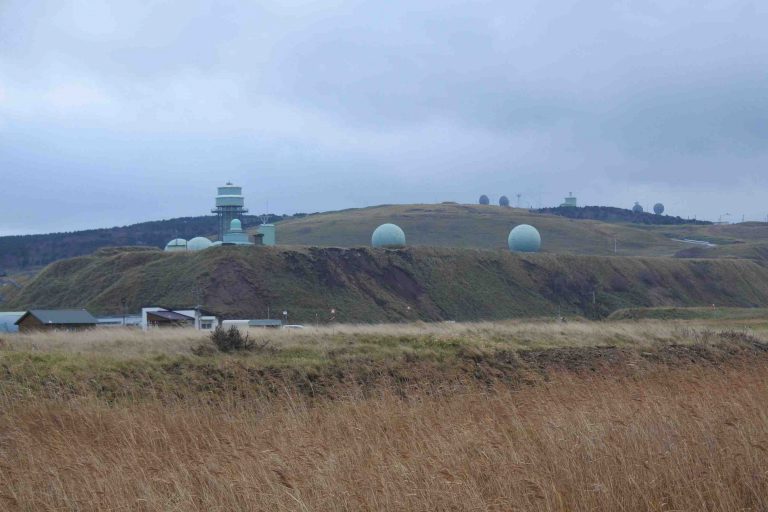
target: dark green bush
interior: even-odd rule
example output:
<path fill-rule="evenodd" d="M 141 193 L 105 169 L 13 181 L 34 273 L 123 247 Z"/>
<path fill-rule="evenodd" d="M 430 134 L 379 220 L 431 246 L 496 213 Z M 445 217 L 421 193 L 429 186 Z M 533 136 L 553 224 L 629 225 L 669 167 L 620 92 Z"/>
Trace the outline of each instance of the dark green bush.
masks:
<path fill-rule="evenodd" d="M 247 333 L 243 334 L 239 328 L 232 325 L 228 330 L 218 325 L 215 330 L 211 333 L 210 338 L 214 345 L 222 352 L 248 351 L 256 349 L 256 342 Z"/>

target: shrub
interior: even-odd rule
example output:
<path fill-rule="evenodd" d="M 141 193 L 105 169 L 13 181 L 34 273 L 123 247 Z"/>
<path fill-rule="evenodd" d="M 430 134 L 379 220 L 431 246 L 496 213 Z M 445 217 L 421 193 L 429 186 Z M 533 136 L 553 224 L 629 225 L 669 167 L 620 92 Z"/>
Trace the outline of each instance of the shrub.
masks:
<path fill-rule="evenodd" d="M 232 325 L 229 329 L 225 329 L 221 326 L 217 326 L 215 330 L 210 335 L 210 339 L 220 352 L 249 351 L 256 349 L 257 345 L 248 333 L 243 334 L 238 327 Z"/>

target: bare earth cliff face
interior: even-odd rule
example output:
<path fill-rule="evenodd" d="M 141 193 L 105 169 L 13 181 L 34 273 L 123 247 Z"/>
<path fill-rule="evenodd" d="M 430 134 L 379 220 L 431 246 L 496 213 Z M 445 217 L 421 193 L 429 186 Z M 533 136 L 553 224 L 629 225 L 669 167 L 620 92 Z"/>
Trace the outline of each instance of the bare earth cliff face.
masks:
<path fill-rule="evenodd" d="M 757 261 L 729 259 L 712 260 L 612 257 L 540 254 L 522 256 L 503 251 L 432 248 L 412 248 L 396 251 L 366 249 L 237 247 L 221 247 L 195 253 L 172 254 L 137 248 L 102 249 L 93 255 L 61 261 L 49 266 L 15 298 L 10 308 L 47 307 L 85 307 L 96 313 L 121 313 L 121 299 L 126 297 L 128 312 L 150 304 L 171 307 L 198 304 L 230 318 L 259 318 L 288 309 L 291 322 L 323 322 L 335 308 L 338 322 L 363 322 L 417 320 L 475 320 L 570 314 L 601 318 L 620 308 L 642 306 L 768 306 L 768 268 Z"/>

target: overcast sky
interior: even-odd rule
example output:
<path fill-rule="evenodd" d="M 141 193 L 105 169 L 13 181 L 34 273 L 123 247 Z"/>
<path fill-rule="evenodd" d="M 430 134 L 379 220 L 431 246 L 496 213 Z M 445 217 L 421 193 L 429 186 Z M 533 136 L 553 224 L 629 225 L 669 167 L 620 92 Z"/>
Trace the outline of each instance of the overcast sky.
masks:
<path fill-rule="evenodd" d="M 521 196 L 523 205 L 554 206 L 571 190 L 581 203 L 631 207 L 636 200 L 649 209 L 660 200 L 671 214 L 716 220 L 723 214 L 765 221 L 768 205 L 768 2 L 715 0 L 413 1 L 151 1 L 133 2 L 0 0 L 0 234 L 61 231 L 209 213 L 217 185 L 229 179 L 243 186 L 250 211 L 285 213 L 321 211 L 386 203 L 455 201 L 475 202 L 479 194 Z"/>

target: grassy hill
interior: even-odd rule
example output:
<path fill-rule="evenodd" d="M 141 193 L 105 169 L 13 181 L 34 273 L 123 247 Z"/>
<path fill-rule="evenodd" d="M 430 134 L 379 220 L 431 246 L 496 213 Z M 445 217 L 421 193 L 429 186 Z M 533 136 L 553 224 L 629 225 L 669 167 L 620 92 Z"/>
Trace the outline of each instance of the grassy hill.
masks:
<path fill-rule="evenodd" d="M 325 320 L 334 307 L 340 322 L 366 322 L 416 320 L 475 320 L 554 315 L 558 312 L 601 318 L 618 309 L 632 307 L 721 305 L 743 307 L 768 306 L 768 268 L 750 260 L 695 260 L 664 258 L 602 257 L 556 254 L 517 255 L 504 251 L 415 247 L 400 251 L 357 249 L 261 247 L 252 248 L 222 247 L 195 253 L 168 254 L 158 250 L 134 249 L 108 249 L 89 256 L 60 261 L 47 267 L 14 298 L 8 309 L 35 307 L 86 307 L 97 313 L 119 313 L 121 298 L 126 297 L 131 312 L 148 305 L 178 306 L 199 303 L 230 318 L 265 317 L 269 308 L 273 312 L 288 309 L 291 321 L 309 323 Z"/>
<path fill-rule="evenodd" d="M 559 215 L 495 206 L 448 204 L 430 205 L 389 205 L 324 213 L 271 216 L 270 222 L 278 222 L 278 239 L 280 244 L 329 247 L 368 247 L 373 229 L 383 222 L 395 222 L 404 228 L 410 245 L 494 249 L 506 247 L 506 238 L 511 228 L 520 223 L 530 223 L 542 231 L 544 251 L 571 254 L 612 255 L 615 241 L 618 255 L 639 256 L 737 257 L 760 259 L 768 258 L 768 223 L 752 223 L 721 226 L 697 224 L 679 224 L 683 219 L 645 214 L 639 221 L 629 210 L 592 207 L 566 210 L 572 215 L 597 216 L 601 219 L 571 219 Z M 215 233 L 215 217 L 199 216 L 140 223 L 128 226 L 53 234 L 0 237 L 0 270 L 36 269 L 54 261 L 89 254 L 103 247 L 126 246 L 164 247 L 168 240 L 178 237 L 187 238 Z M 685 237 L 711 241 L 719 245 L 714 251 L 672 240 Z M 244 225 L 253 231 L 260 221 L 256 216 L 245 216 Z M 669 225 L 655 225 L 650 222 L 674 222 Z"/>
<path fill-rule="evenodd" d="M 710 242 L 717 246 L 709 248 L 689 246 L 682 249 L 675 255 L 681 257 L 730 258 L 768 259 L 768 223 L 756 222 L 744 222 L 746 223 L 702 226 L 687 225 L 683 226 L 671 226 L 655 227 L 650 229 L 666 237 L 680 239 L 686 238 Z"/>
<path fill-rule="evenodd" d="M 508 232 L 517 224 L 526 223 L 536 226 L 542 234 L 543 250 L 547 252 L 608 255 L 614 252 L 614 237 L 619 237 L 621 253 L 636 255 L 672 254 L 681 246 L 657 233 L 630 226 L 587 220 L 573 220 L 554 215 L 536 213 L 521 209 L 479 205 L 438 204 L 434 205 L 388 205 L 312 215 L 304 218 L 284 220 L 278 224 L 278 239 L 281 244 L 350 247 L 368 246 L 372 232 L 380 223 L 391 222 L 403 227 L 409 245 L 495 249 L 506 248 Z"/>
<path fill-rule="evenodd" d="M 508 233 L 516 224 L 527 223 L 538 228 L 542 235 L 543 252 L 572 254 L 614 255 L 614 239 L 618 255 L 641 256 L 673 256 L 682 251 L 700 248 L 671 239 L 691 238 L 723 244 L 714 251 L 702 249 L 691 257 L 741 256 L 759 258 L 768 254 L 748 250 L 756 244 L 768 243 L 768 223 L 749 223 L 733 225 L 651 225 L 627 223 L 611 223 L 594 220 L 575 220 L 552 214 L 533 212 L 527 210 L 494 206 L 448 204 L 426 205 L 387 205 L 310 215 L 302 218 L 291 218 L 278 223 L 278 240 L 280 244 L 349 247 L 369 246 L 371 232 L 381 223 L 392 222 L 404 228 L 409 245 L 498 249 L 505 248 Z"/>

